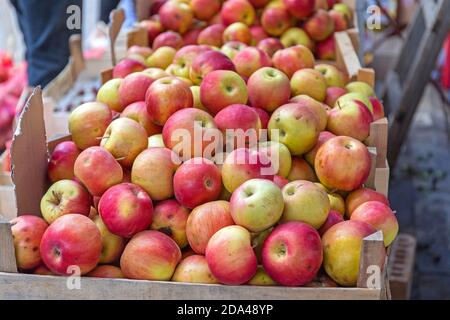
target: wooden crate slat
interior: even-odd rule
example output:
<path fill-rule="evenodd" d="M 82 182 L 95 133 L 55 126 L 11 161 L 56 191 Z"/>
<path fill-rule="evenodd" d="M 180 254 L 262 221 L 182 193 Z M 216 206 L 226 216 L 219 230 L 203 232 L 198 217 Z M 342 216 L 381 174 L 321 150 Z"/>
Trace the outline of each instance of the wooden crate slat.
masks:
<path fill-rule="evenodd" d="M 11 228 L 11 226 L 9 222 L 5 220 L 5 218 L 0 215 L 0 271 L 5 272 L 12 273 L 16 273 L 17 271 L 16 263 L 14 246 Z"/>

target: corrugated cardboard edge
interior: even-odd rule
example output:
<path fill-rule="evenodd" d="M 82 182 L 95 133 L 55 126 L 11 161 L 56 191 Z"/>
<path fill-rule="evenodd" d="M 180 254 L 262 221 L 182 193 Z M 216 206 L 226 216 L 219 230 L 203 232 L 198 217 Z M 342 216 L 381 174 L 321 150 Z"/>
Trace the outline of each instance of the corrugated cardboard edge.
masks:
<path fill-rule="evenodd" d="M 12 179 L 16 197 L 17 215 L 28 214 L 40 216 L 40 201 L 47 188 L 47 179 L 46 174 L 47 170 L 48 156 L 44 118 L 44 110 L 41 87 L 37 87 L 33 91 L 24 108 L 20 116 L 16 130 L 14 134 L 11 149 Z"/>

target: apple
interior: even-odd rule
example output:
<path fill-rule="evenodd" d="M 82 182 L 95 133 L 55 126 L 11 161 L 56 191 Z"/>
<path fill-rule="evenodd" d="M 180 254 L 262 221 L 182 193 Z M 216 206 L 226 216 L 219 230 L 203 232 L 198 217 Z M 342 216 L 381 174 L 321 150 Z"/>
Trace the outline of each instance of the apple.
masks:
<path fill-rule="evenodd" d="M 169 76 L 163 69 L 159 68 L 148 68 L 141 72 L 149 75 L 152 79 L 156 80 Z"/>
<path fill-rule="evenodd" d="M 331 205 L 327 193 L 310 181 L 298 180 L 290 183 L 283 188 L 283 194 L 285 205 L 282 220 L 286 222 L 293 221 L 297 221 L 309 224 L 316 229 L 319 229 L 325 222 L 330 211 Z"/>
<path fill-rule="evenodd" d="M 269 121 L 270 121 L 270 117 L 267 111 L 264 110 L 260 108 L 252 108 L 258 113 L 261 123 L 262 129 L 267 130 Z"/>
<path fill-rule="evenodd" d="M 328 114 L 328 119 L 327 130 L 335 134 L 335 135 L 348 136 L 356 139 L 360 141 L 363 141 L 369 137 L 370 133 L 370 127 L 373 120 L 373 116 L 369 109 L 359 101 L 356 100 L 352 101 L 348 101 L 342 104 L 338 104 L 338 107 L 333 108 Z"/>
<path fill-rule="evenodd" d="M 120 257 L 125 247 L 125 240 L 123 237 L 113 234 L 107 227 L 100 216 L 101 215 L 96 215 L 93 220 L 100 232 L 101 237 L 102 241 L 102 252 L 99 261 L 100 264 L 107 264 L 116 262 Z"/>
<path fill-rule="evenodd" d="M 345 201 L 343 197 L 338 193 L 329 192 L 327 189 L 327 191 L 331 206 L 331 210 L 332 210 L 339 212 L 343 217 L 345 214 Z"/>
<path fill-rule="evenodd" d="M 311 38 L 315 41 L 322 41 L 329 37 L 334 31 L 335 26 L 334 25 L 334 21 L 327 11 L 320 9 L 315 12 L 313 16 L 308 19 L 304 25 L 305 30 Z"/>
<path fill-rule="evenodd" d="M 250 27 L 250 31 L 252 36 L 252 40 L 251 44 L 254 46 L 257 46 L 260 41 L 269 37 L 269 36 L 261 26 L 255 26 L 257 25 Z"/>
<path fill-rule="evenodd" d="M 329 12 L 329 16 L 334 20 L 335 30 L 335 32 L 340 32 L 349 29 L 350 25 L 349 21 L 346 16 L 342 12 L 335 10 L 330 10 Z"/>
<path fill-rule="evenodd" d="M 392 244 L 398 234 L 399 228 L 398 222 L 396 217 L 393 211 L 385 204 L 381 202 L 375 201 L 370 201 L 362 204 L 354 210 L 351 216 L 351 221 L 360 221 L 365 222 L 369 224 L 377 230 L 383 232 L 384 242 L 385 246 L 388 247 Z"/>
<path fill-rule="evenodd" d="M 279 168 L 276 174 L 284 178 L 287 178 L 291 170 L 292 164 L 292 157 L 288 148 L 283 144 L 279 142 L 273 141 L 265 141 L 260 143 L 257 147 L 259 152 L 264 154 L 270 159 L 273 166 Z"/>
<path fill-rule="evenodd" d="M 43 261 L 50 271 L 59 275 L 72 275 L 74 265 L 82 275 L 86 274 L 94 269 L 98 264 L 102 249 L 102 242 L 100 233 L 94 222 L 87 217 L 79 214 L 69 214 L 61 217 L 54 221 L 46 230 L 42 238 L 40 245 L 40 252 Z"/>
<path fill-rule="evenodd" d="M 375 97 L 369 97 L 369 99 L 373 108 L 373 111 L 374 121 L 377 121 L 385 117 L 384 107 L 380 100 L 379 100 Z"/>
<path fill-rule="evenodd" d="M 320 269 L 323 259 L 323 252 L 321 239 L 317 231 L 309 225 L 299 222 L 291 222 L 278 226 L 269 236 L 264 243 L 262 254 L 262 261 L 264 268 L 271 278 L 283 285 L 292 287 L 305 285 L 314 279 Z"/>
<path fill-rule="evenodd" d="M 197 42 L 199 45 L 208 45 L 216 47 L 221 47 L 223 44 L 223 33 L 225 30 L 225 26 L 221 24 L 214 24 L 207 27 L 201 31 L 198 37 Z"/>
<path fill-rule="evenodd" d="M 221 110 L 230 105 L 235 104 L 246 104 L 248 100 L 248 93 L 246 84 L 242 78 L 235 72 L 227 70 L 217 70 L 206 75 L 200 86 L 200 98 L 202 103 L 212 114 L 216 114 Z"/>
<path fill-rule="evenodd" d="M 163 129 L 163 136 L 164 144 L 167 148 L 171 149 L 181 158 L 186 161 L 196 157 L 202 157 L 210 159 L 215 155 L 216 150 L 219 150 L 222 145 L 222 136 L 215 123 L 213 117 L 206 112 L 198 109 L 189 108 L 178 111 L 169 118 Z"/>
<path fill-rule="evenodd" d="M 141 62 L 134 59 L 126 58 L 116 64 L 113 69 L 113 78 L 124 78 L 131 73 L 143 71 L 146 68 L 145 65 Z"/>
<path fill-rule="evenodd" d="M 205 255 L 209 268 L 216 279 L 221 283 L 228 285 L 240 285 L 246 283 L 251 280 L 256 273 L 257 269 L 257 259 L 251 244 L 251 235 L 247 230 L 239 226 L 229 226 L 220 230 L 212 236 L 207 246 Z"/>
<path fill-rule="evenodd" d="M 312 52 L 306 47 L 302 45 L 299 45 L 280 50 L 275 53 L 273 57 L 273 63 L 276 68 L 282 71 L 290 78 L 297 71 L 301 69 L 310 68 L 314 68 L 315 61 Z"/>
<path fill-rule="evenodd" d="M 188 244 L 186 233 L 186 225 L 190 212 L 191 211 L 181 205 L 175 200 L 167 200 L 161 202 L 155 206 L 153 214 L 153 220 L 151 225 L 151 229 L 164 233 L 171 237 L 178 245 L 181 249 L 187 246 Z"/>
<path fill-rule="evenodd" d="M 152 201 L 146 192 L 139 186 L 129 183 L 122 183 L 111 188 L 103 194 L 98 205 L 99 209 L 99 213 L 104 223 L 110 232 L 124 238 L 130 238 L 137 233 L 147 229 L 151 225 L 153 212 L 153 205 Z"/>
<path fill-rule="evenodd" d="M 146 92 L 149 87 L 155 80 L 147 73 L 141 72 L 131 74 L 124 78 L 120 85 L 118 93 L 121 109 L 119 112 L 123 111 L 124 108 L 133 103 L 136 102 L 144 101 Z"/>
<path fill-rule="evenodd" d="M 72 112 L 69 117 L 69 130 L 73 141 L 79 149 L 84 150 L 90 147 L 100 145 L 100 138 L 101 138 L 112 121 L 112 113 L 108 106 L 102 103 L 94 102 L 81 105 L 74 110 Z"/>
<path fill-rule="evenodd" d="M 109 265 L 102 265 L 97 267 L 86 275 L 86 277 L 90 277 L 108 279 L 121 279 L 125 278 L 120 268 L 115 266 Z"/>
<path fill-rule="evenodd" d="M 89 215 L 92 202 L 92 198 L 84 187 L 74 180 L 60 180 L 53 184 L 42 198 L 40 205 L 42 216 L 49 224 L 53 223 L 59 217 L 72 213 L 78 213 L 87 216 Z"/>
<path fill-rule="evenodd" d="M 102 140 L 101 145 L 103 147 L 113 155 L 121 165 L 127 168 L 131 167 L 135 159 L 141 152 L 147 148 L 148 144 L 148 137 L 147 132 L 138 122 L 128 118 L 119 118 L 112 122 L 106 131 Z"/>
<path fill-rule="evenodd" d="M 189 4 L 180 1 L 170 0 L 163 4 L 159 11 L 160 22 L 164 28 L 170 30 L 183 34 L 190 29 L 194 18 L 194 14 Z"/>
<path fill-rule="evenodd" d="M 277 283 L 267 274 L 262 266 L 258 266 L 257 271 L 255 275 L 247 284 L 251 286 L 277 286 Z"/>
<path fill-rule="evenodd" d="M 328 60 L 335 61 L 336 59 L 336 49 L 334 36 L 333 34 L 326 39 L 322 41 L 317 43 L 315 52 L 318 59 L 323 60 Z"/>
<path fill-rule="evenodd" d="M 113 79 L 108 81 L 101 86 L 97 94 L 97 101 L 106 105 L 112 110 L 118 112 L 122 112 L 123 108 L 120 102 L 119 89 L 123 81 L 124 80 L 120 78 L 116 78 L 118 79 Z"/>
<path fill-rule="evenodd" d="M 200 206 L 194 209 L 189 216 L 186 227 L 186 234 L 191 248 L 198 254 L 204 254 L 208 243 L 210 239 L 216 232 L 225 227 L 230 226 L 235 224 L 231 216 L 229 202 L 225 201 L 215 201 Z"/>
<path fill-rule="evenodd" d="M 212 274 L 210 270 L 207 262 L 205 257 L 201 255 L 191 255 L 183 259 L 178 265 L 172 278 L 172 282 L 196 283 L 207 284 L 217 284 L 219 283 Z"/>
<path fill-rule="evenodd" d="M 220 171 L 212 161 L 202 158 L 194 158 L 182 164 L 175 174 L 173 183 L 174 185 L 175 196 L 182 206 L 192 209 L 198 206 L 218 199 L 220 195 L 222 186 L 221 175 Z"/>
<path fill-rule="evenodd" d="M 284 49 L 284 45 L 276 38 L 267 38 L 260 41 L 257 46 L 260 49 L 264 51 L 272 58 L 275 53 L 279 50 L 280 50 Z"/>
<path fill-rule="evenodd" d="M 74 168 L 75 177 L 86 187 L 91 195 L 99 197 L 107 190 L 111 187 L 122 182 L 123 178 L 123 170 L 121 166 L 113 156 L 105 149 L 101 147 L 92 147 L 87 149 L 80 154 L 75 163 Z"/>
<path fill-rule="evenodd" d="M 203 105 L 201 102 L 200 97 L 200 86 L 196 86 L 194 85 L 190 87 L 193 97 L 193 108 L 199 109 L 203 111 L 207 111 L 207 110 Z"/>
<path fill-rule="evenodd" d="M 350 287 L 356 286 L 359 273 L 360 260 L 361 250 L 363 239 L 375 233 L 376 229 L 364 222 L 358 221 L 345 221 L 333 226 L 323 235 L 322 240 L 324 251 L 324 259 L 323 263 L 326 273 L 336 282 L 341 286 Z"/>
<path fill-rule="evenodd" d="M 237 22 L 245 23 L 246 25 L 250 26 L 254 23 L 255 19 L 255 11 L 252 5 L 246 0 L 229 0 L 224 3 L 222 7 L 221 14 L 222 22 L 227 26 Z"/>
<path fill-rule="evenodd" d="M 349 93 L 358 93 L 363 95 L 368 98 L 371 97 L 376 97 L 374 90 L 371 86 L 364 82 L 359 81 L 355 81 L 348 84 L 347 84 L 346 88 Z"/>
<path fill-rule="evenodd" d="M 215 117 L 214 120 L 218 127 L 222 132 L 224 134 L 227 150 L 233 150 L 246 147 L 256 144 L 259 139 L 260 130 L 262 129 L 261 121 L 257 112 L 252 108 L 245 105 L 237 104 L 233 104 L 220 111 Z"/>
<path fill-rule="evenodd" d="M 23 215 L 14 219 L 10 222 L 14 245 L 17 267 L 21 270 L 29 270 L 38 267 L 42 262 L 41 256 L 39 250 L 39 246 L 44 233 L 48 227 L 48 224 L 41 218 L 29 215 Z"/>
<path fill-rule="evenodd" d="M 49 179 L 53 183 L 60 180 L 70 180 L 74 178 L 74 166 L 76 159 L 81 152 L 73 141 L 67 141 L 58 144 L 55 148 L 52 153 L 49 161 L 47 170 Z"/>
<path fill-rule="evenodd" d="M 345 17 L 347 20 L 349 24 L 353 21 L 353 14 L 352 10 L 347 4 L 343 3 L 337 3 L 333 5 L 332 10 L 335 11 L 341 12 Z"/>
<path fill-rule="evenodd" d="M 344 136 L 340 136 L 332 139 L 323 144 L 317 153 L 315 161 L 315 165 L 316 173 L 321 183 L 327 188 L 331 190 L 338 190 L 350 192 L 362 186 L 366 181 L 370 173 L 371 167 L 371 158 L 367 147 L 359 141 L 353 138 Z"/>
<path fill-rule="evenodd" d="M 153 122 L 158 125 L 164 125 L 170 117 L 172 115 L 177 111 L 186 108 L 192 108 L 193 104 L 193 97 L 188 85 L 183 81 L 175 77 L 166 77 L 156 81 L 151 85 L 147 91 L 145 101 L 147 106 L 147 110 Z"/>
<path fill-rule="evenodd" d="M 166 69 L 172 63 L 174 58 L 176 54 L 176 49 L 173 48 L 169 46 L 162 46 L 158 48 L 154 50 L 154 52 L 146 61 L 147 66 L 151 68 Z"/>
<path fill-rule="evenodd" d="M 339 87 L 328 87 L 327 90 L 327 96 L 325 100 L 325 104 L 329 106 L 331 108 L 336 105 L 336 103 L 338 99 L 346 94 L 347 94 L 347 90 Z"/>
<path fill-rule="evenodd" d="M 211 50 L 200 54 L 193 62 L 190 71 L 190 78 L 194 84 L 198 85 L 203 81 L 208 74 L 214 71 L 219 70 L 229 70 L 234 71 L 235 67 L 231 60 L 227 56 L 220 52 L 215 50 Z"/>
<path fill-rule="evenodd" d="M 375 201 L 381 202 L 387 206 L 391 206 L 390 205 L 389 201 L 386 196 L 378 192 L 371 189 L 365 188 L 360 189 L 356 190 L 349 194 L 346 199 L 346 215 L 349 220 L 353 212 L 361 205 L 366 202 Z"/>
<path fill-rule="evenodd" d="M 146 30 L 148 35 L 148 42 L 151 47 L 154 41 L 154 40 L 158 35 L 164 31 L 160 21 L 156 20 L 144 20 L 138 23 L 138 27 L 142 28 Z"/>
<path fill-rule="evenodd" d="M 237 53 L 233 59 L 233 62 L 235 66 L 237 71 L 241 76 L 245 78 L 249 78 L 254 72 L 262 68 L 266 67 L 270 67 L 272 63 L 269 56 L 263 50 L 253 47 L 247 47 Z"/>
<path fill-rule="evenodd" d="M 318 229 L 320 235 L 322 236 L 333 226 L 344 221 L 344 219 L 341 213 L 337 212 L 338 211 L 331 210 L 326 221 L 319 230 Z"/>
<path fill-rule="evenodd" d="M 279 6 L 267 6 L 263 11 L 261 18 L 261 24 L 263 28 L 269 35 L 277 37 L 281 36 L 286 30 L 290 28 L 292 24 L 290 15 L 285 7 Z"/>
<path fill-rule="evenodd" d="M 170 67 L 172 70 L 172 74 L 176 76 L 184 78 L 189 79 L 189 75 L 191 67 L 195 58 L 201 54 L 212 49 L 204 45 L 188 45 L 179 50 L 176 54 Z"/>
<path fill-rule="evenodd" d="M 147 47 L 143 47 L 135 45 L 133 45 L 127 50 L 127 54 L 128 58 L 130 56 L 138 55 L 145 59 L 147 59 L 153 52 L 153 50 L 151 48 Z"/>
<path fill-rule="evenodd" d="M 281 189 L 285 187 L 290 181 L 287 179 L 277 175 L 278 176 L 274 176 L 273 182 Z"/>
<path fill-rule="evenodd" d="M 226 28 L 223 33 L 223 42 L 226 43 L 232 41 L 237 41 L 243 43 L 247 45 L 250 45 L 252 40 L 252 35 L 250 30 L 248 26 L 245 24 L 241 22 L 236 22 L 226 27 Z"/>
<path fill-rule="evenodd" d="M 221 47 L 221 52 L 225 54 L 226 56 L 232 60 L 236 55 L 236 54 L 242 50 L 247 47 L 247 45 L 241 42 L 237 41 L 230 41 L 226 43 Z"/>
<path fill-rule="evenodd" d="M 121 117 L 124 118 L 128 118 L 133 120 L 139 123 L 146 131 L 148 136 L 156 135 L 162 132 L 162 128 L 156 125 L 152 122 L 148 113 L 147 108 L 145 102 L 141 101 L 140 102 L 132 103 L 122 112 Z"/>
<path fill-rule="evenodd" d="M 198 43 L 198 37 L 203 29 L 202 27 L 198 25 L 199 26 L 194 26 L 191 30 L 187 31 L 183 36 L 183 46 L 193 45 L 197 45 Z"/>
<path fill-rule="evenodd" d="M 302 95 L 307 95 L 320 102 L 324 102 L 326 97 L 326 92 L 327 86 L 326 81 L 324 77 L 320 72 L 313 69 L 306 68 L 306 69 L 299 70 L 294 73 L 291 79 L 291 91 L 293 96 Z"/>
<path fill-rule="evenodd" d="M 307 181 L 314 182 L 318 181 L 317 177 L 313 169 L 304 159 L 297 157 L 292 157 L 292 163 L 291 170 L 288 175 L 287 178 L 290 182 L 301 180 L 305 180 Z"/>
<path fill-rule="evenodd" d="M 150 137 L 149 136 L 148 144 L 148 148 L 165 148 L 165 144 L 164 143 L 162 134 L 157 134 Z"/>
<path fill-rule="evenodd" d="M 303 94 L 296 96 L 289 101 L 289 102 L 303 105 L 307 107 L 314 112 L 317 117 L 319 121 L 319 130 L 322 131 L 326 129 L 328 120 L 328 115 L 327 111 L 328 107 L 322 103 L 307 95 Z M 294 81 L 295 77 L 294 74 L 293 80 L 296 84 L 300 83 Z M 303 69 L 306 70 L 311 70 L 309 69 Z"/>
<path fill-rule="evenodd" d="M 258 150 L 241 148 L 234 151 L 227 155 L 227 156 L 222 167 L 222 180 L 225 187 L 231 193 L 248 180 L 257 179 L 265 179 L 272 180 L 276 172 L 275 171 L 269 158 L 263 153 Z"/>
<path fill-rule="evenodd" d="M 297 156 L 302 155 L 313 149 L 318 140 L 320 130 L 319 129 L 319 119 L 313 111 L 307 106 L 300 104 L 291 103 L 280 107 L 273 113 L 268 127 L 271 140 L 280 142 L 288 147 L 292 155 Z"/>
<path fill-rule="evenodd" d="M 166 235 L 157 231 L 152 230 L 141 232 L 134 236 L 127 245 L 121 258 L 120 263 L 122 271 L 126 278 L 140 280 L 169 281 L 172 277 L 178 264 L 181 260 L 181 251 L 176 242 Z"/>
<path fill-rule="evenodd" d="M 345 80 L 343 72 L 341 71 L 336 67 L 332 65 L 326 64 L 319 64 L 315 66 L 315 70 L 321 72 L 323 76 L 324 76 L 326 81 L 327 87 L 338 87 L 344 89 L 345 84 Z"/>
<path fill-rule="evenodd" d="M 278 222 L 283 214 L 284 204 L 283 196 L 281 191 L 276 184 L 268 180 L 254 179 L 246 182 L 233 192 L 230 202 L 230 209 L 232 217 L 235 223 L 245 228 L 251 232 L 261 232 L 270 228 Z"/>
<path fill-rule="evenodd" d="M 189 2 L 193 11 L 194 15 L 198 20 L 207 21 L 214 17 L 217 13 L 219 13 L 222 5 L 222 1 L 220 0 L 193 0 Z"/>
<path fill-rule="evenodd" d="M 302 19 L 306 18 L 311 15 L 314 11 L 315 7 L 315 0 L 283 0 L 284 4 L 288 10 L 291 15 L 298 19 Z"/>
<path fill-rule="evenodd" d="M 154 39 L 152 48 L 156 51 L 158 48 L 165 47 L 171 47 L 177 50 L 181 48 L 183 45 L 183 39 L 180 34 L 177 33 L 172 31 L 168 31 L 160 33 L 155 39 Z"/>
<path fill-rule="evenodd" d="M 152 200 L 157 201 L 167 200 L 174 196 L 173 185 L 173 177 L 181 162 L 181 161 L 175 153 L 169 149 L 165 148 L 152 148 L 144 151 L 137 157 L 133 165 L 131 173 L 133 183 L 143 188 L 148 193 Z"/>
<path fill-rule="evenodd" d="M 303 29 L 296 27 L 292 27 L 287 30 L 282 34 L 280 39 L 285 48 L 290 47 L 298 45 L 303 45 L 307 47 L 312 51 L 313 51 L 315 47 L 315 42 L 310 39 L 308 35 Z"/>

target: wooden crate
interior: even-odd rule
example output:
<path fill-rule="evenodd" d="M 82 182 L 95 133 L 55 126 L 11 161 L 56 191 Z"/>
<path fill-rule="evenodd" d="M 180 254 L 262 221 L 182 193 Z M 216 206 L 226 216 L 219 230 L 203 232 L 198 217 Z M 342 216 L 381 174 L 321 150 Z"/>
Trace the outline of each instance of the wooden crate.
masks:
<path fill-rule="evenodd" d="M 9 222 L 1 218 L 0 225 L 0 292 L 0 299 L 157 299 L 215 299 L 219 300 L 230 299 L 347 299 L 351 300 L 364 299 L 390 299 L 386 268 L 387 261 L 382 233 L 378 232 L 366 238 L 362 245 L 360 263 L 360 274 L 357 288 L 297 288 L 206 285 L 125 280 L 114 280 L 82 278 L 80 290 L 69 290 L 67 286 L 68 278 L 47 276 L 27 275 L 17 273 L 13 241 Z M 18 212 L 40 215 L 39 202 L 48 185 L 45 172 L 47 164 L 47 150 L 52 150 L 57 144 L 71 138 L 67 136 L 46 143 L 45 126 L 43 119 L 42 94 L 38 87 L 32 95 L 19 122 L 21 133 L 14 137 L 12 149 L 12 161 L 14 165 L 13 183 L 15 183 Z M 376 265 L 380 271 L 379 281 L 371 282 L 371 273 Z M 32 159 L 27 158 L 30 152 L 34 153 Z"/>

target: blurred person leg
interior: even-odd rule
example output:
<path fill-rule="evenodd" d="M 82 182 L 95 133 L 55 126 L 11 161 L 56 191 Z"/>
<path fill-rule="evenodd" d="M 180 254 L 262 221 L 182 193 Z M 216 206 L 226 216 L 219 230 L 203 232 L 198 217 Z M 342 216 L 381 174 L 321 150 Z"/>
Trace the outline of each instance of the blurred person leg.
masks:
<path fill-rule="evenodd" d="M 26 47 L 26 59 L 28 63 L 28 78 L 30 87 L 40 85 L 44 87 L 62 71 L 67 64 L 70 56 L 69 43 L 70 36 L 76 33 L 81 33 L 81 30 L 70 30 L 68 26 L 68 20 L 72 13 L 67 13 L 68 7 L 75 5 L 79 7 L 81 15 L 82 0 L 53 0 L 49 1 L 35 0 L 10 0 L 16 10 L 20 28 L 24 36 L 24 40 Z"/>
<path fill-rule="evenodd" d="M 110 19 L 110 15 L 111 11 L 117 8 L 120 2 L 120 0 L 101 0 L 100 20 L 108 24 Z"/>

